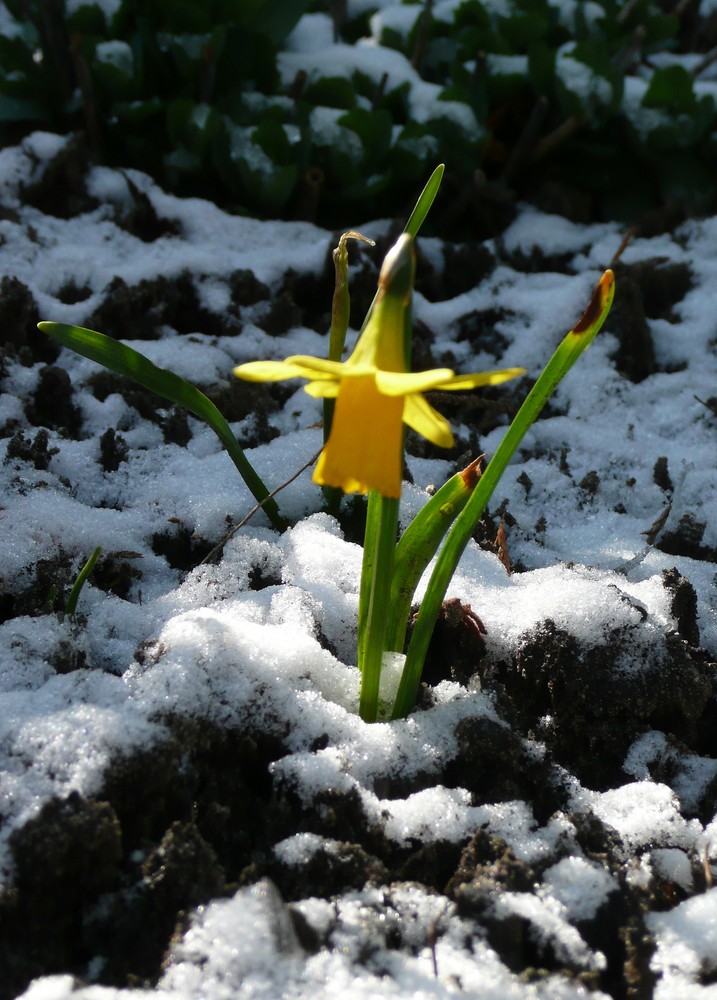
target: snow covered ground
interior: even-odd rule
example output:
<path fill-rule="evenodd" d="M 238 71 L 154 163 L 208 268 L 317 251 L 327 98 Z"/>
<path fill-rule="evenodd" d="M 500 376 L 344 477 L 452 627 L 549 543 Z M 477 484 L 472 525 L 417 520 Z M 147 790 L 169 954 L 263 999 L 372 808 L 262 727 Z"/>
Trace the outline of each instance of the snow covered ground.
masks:
<path fill-rule="evenodd" d="M 198 566 L 201 557 L 254 503 L 211 431 L 190 417 L 186 445 L 167 440 L 168 408 L 149 415 L 116 381 L 98 391 L 97 366 L 64 350 L 53 364 L 70 374 L 55 413 L 39 336 L 6 355 L 0 407 L 3 622 L 0 631 L 0 912 L 9 927 L 14 888 L 53 892 L 53 847 L 46 847 L 48 872 L 28 872 L 25 831 L 43 829 L 49 803 L 106 803 L 123 820 L 109 786 L 118 762 L 150 757 L 194 726 L 276 742 L 279 752 L 255 758 L 277 796 L 294 810 L 297 828 L 273 842 L 256 837 L 233 872 L 228 850 L 221 889 L 189 909 L 162 968 L 126 987 L 112 985 L 106 951 L 84 943 L 70 969 L 48 960 L 24 995 L 33 1000 L 126 1000 L 149 991 L 174 998 L 375 997 L 567 998 L 622 996 L 632 953 L 643 995 L 668 1000 L 717 997 L 717 891 L 711 888 L 711 859 L 717 860 L 717 749 L 712 678 L 717 651 L 717 257 L 717 219 L 630 243 L 618 264 L 615 312 L 524 442 L 490 503 L 505 516 L 512 575 L 489 548 L 470 545 L 448 594 L 470 604 L 488 628 L 480 683 L 443 678 L 407 720 L 366 726 L 358 717 L 355 622 L 361 549 L 327 513 L 307 470 L 277 497 L 293 527 L 280 536 L 260 514 L 226 543 L 220 562 Z M 231 368 L 242 360 L 326 352 L 325 329 L 294 321 L 278 333 L 266 328 L 267 309 L 287 292 L 287 272 L 318 283 L 337 236 L 304 223 L 260 222 L 226 215 L 209 203 L 168 197 L 143 175 L 90 167 L 85 191 L 96 204 L 62 219 L 27 203 L 25 190 L 63 150 L 67 140 L 38 133 L 16 148 L 0 151 L 0 274 L 28 289 L 41 319 L 92 325 L 113 281 L 189 283 L 215 330 L 174 328 L 160 309 L 144 318 L 154 334 L 130 344 L 204 388 L 221 386 L 240 398 L 246 387 L 232 382 Z M 421 243 L 415 315 L 433 362 L 460 370 L 522 365 L 535 377 L 565 331 L 575 322 L 624 237 L 617 224 L 581 226 L 525 206 L 504 235 L 482 247 L 481 274 L 451 297 L 432 297 L 430 277 L 443 287 L 446 246 L 435 238 Z M 593 687 L 571 694 L 577 727 L 589 719 L 596 757 L 606 730 L 627 726 L 628 747 L 594 785 L 572 772 L 564 735 L 550 741 L 569 715 L 551 674 L 540 691 L 548 709 L 507 718 L 498 690 L 547 623 L 573 645 L 577 678 L 599 661 Z M 247 453 L 270 487 L 282 482 L 320 447 L 320 404 L 297 387 L 268 409 L 268 434 Z M 503 738 L 544 776 L 559 807 L 540 810 L 532 799 L 458 778 L 469 732 Z M 496 450 L 506 417 L 479 433 L 468 409 L 450 413 L 459 443 L 456 453 L 413 455 L 402 505 L 404 523 L 463 458 Z M 78 903 L 86 926 L 104 908 L 148 890 L 147 859 L 165 831 L 131 837 L 124 827 L 113 873 Z M 96 545 L 125 585 L 87 583 L 74 621 L 46 612 L 47 580 L 65 589 Z M 360 844 L 367 877 L 337 882 L 331 898 L 287 892 L 303 869 L 340 866 Z M 460 861 L 461 878 L 422 878 L 419 860 L 399 877 L 387 861 L 440 849 Z M 127 225 L 140 192 L 167 226 L 165 234 L 143 241 Z M 510 850 L 517 881 L 488 875 L 483 837 Z M 697 616 L 683 615 L 663 572 L 674 569 L 695 591 Z M 237 274 L 248 268 L 267 290 L 249 305 L 233 294 Z M 240 442 L 257 440 L 257 417 L 233 420 Z M 207 816 L 172 813 L 211 840 Z M 533 956 L 532 970 L 511 959 L 507 937 Z M 189 553 L 182 564 L 160 540 L 180 537 Z M 365 234 L 386 241 L 389 223 L 362 223 Z M 103 460 L 100 440 L 113 430 L 115 461 Z M 227 820 L 240 828 L 255 807 L 250 800 Z M 605 854 L 584 832 L 591 823 L 611 849 Z M 636 377 L 629 345 L 648 331 L 635 355 L 644 369 Z M 625 926 L 622 953 L 605 928 Z M 176 764 L 191 773 L 193 745 Z M 333 822 L 348 801 L 354 819 Z M 469 751 L 480 769 L 480 740 Z M 470 849 L 481 855 L 467 875 Z"/>

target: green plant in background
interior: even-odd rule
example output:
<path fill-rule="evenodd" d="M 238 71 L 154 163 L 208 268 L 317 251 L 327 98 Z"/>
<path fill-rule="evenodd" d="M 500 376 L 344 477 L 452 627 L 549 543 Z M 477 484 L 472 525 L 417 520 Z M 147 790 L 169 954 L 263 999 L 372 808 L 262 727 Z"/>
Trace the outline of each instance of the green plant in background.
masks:
<path fill-rule="evenodd" d="M 83 131 L 95 161 L 144 169 L 174 190 L 191 193 L 218 193 L 218 175 L 225 183 L 224 197 L 247 202 L 255 213 L 280 210 L 297 181 L 297 166 L 272 159 L 257 186 L 256 165 L 276 115 L 261 97 L 277 93 L 276 51 L 306 8 L 306 0 L 131 0 L 110 5 L 91 1 L 70 5 L 61 0 L 3 0 L 11 17 L 0 41 L 0 138 L 6 143 L 33 128 Z M 252 135 L 255 125 L 263 134 Z"/>
<path fill-rule="evenodd" d="M 308 395 L 336 400 L 331 427 L 313 476 L 320 485 L 369 495 L 358 613 L 358 663 L 361 674 L 360 713 L 364 721 L 375 721 L 380 712 L 381 670 L 401 656 L 415 586 L 448 531 L 422 604 L 402 672 L 391 715 L 401 717 L 413 708 L 430 636 L 448 585 L 462 553 L 508 461 L 554 389 L 598 331 L 608 313 L 615 290 L 612 271 L 605 272 L 584 315 L 559 346 L 518 413 L 482 478 L 473 465 L 450 481 L 430 501 L 406 531 L 397 549 L 398 509 L 402 482 L 404 423 L 441 447 L 451 447 L 453 440 L 449 424 L 421 395 L 431 389 L 467 389 L 501 382 L 524 373 L 522 368 L 457 376 L 447 368 L 411 373 L 411 300 L 415 266 L 413 242 L 438 189 L 443 168 L 437 168 L 424 191 L 404 233 L 387 254 L 380 273 L 378 291 L 351 356 L 344 362 L 301 356 L 275 361 L 248 362 L 233 369 L 236 376 L 255 382 L 303 377 Z"/>
<path fill-rule="evenodd" d="M 515 0 L 507 5 L 467 0 L 448 9 L 425 1 L 362 6 L 354 17 L 346 13 L 347 5 L 321 0 L 121 0 L 116 3 L 0 0 L 9 13 L 0 42 L 0 144 L 8 144 L 37 128 L 83 132 L 94 161 L 145 170 L 175 192 L 204 195 L 247 214 L 310 218 L 332 227 L 348 215 L 366 218 L 392 214 L 437 158 L 449 150 L 448 179 L 454 199 L 447 213 L 484 236 L 505 224 L 514 195 L 577 215 L 630 219 L 671 199 L 699 212 L 717 209 L 716 101 L 711 88 L 700 79 L 717 39 L 714 25 L 685 3 L 668 15 L 659 0 L 595 0 L 589 4 L 558 5 L 547 0 Z M 348 46 L 369 35 L 387 51 L 385 77 L 341 48 L 328 63 L 323 53 L 283 52 L 287 37 L 305 12 L 332 17 L 335 41 Z M 704 60 L 681 58 L 698 50 L 706 53 Z"/>

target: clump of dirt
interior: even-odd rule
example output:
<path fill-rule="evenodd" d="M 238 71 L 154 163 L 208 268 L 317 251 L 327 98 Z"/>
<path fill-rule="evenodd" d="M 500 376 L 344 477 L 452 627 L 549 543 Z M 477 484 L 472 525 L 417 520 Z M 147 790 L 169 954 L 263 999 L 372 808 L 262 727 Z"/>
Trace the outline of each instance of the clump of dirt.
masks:
<path fill-rule="evenodd" d="M 129 450 L 126 442 L 122 435 L 115 432 L 114 428 L 108 428 L 100 438 L 100 464 L 105 472 L 116 472 L 121 464 L 127 461 Z"/>
<path fill-rule="evenodd" d="M 293 297 L 285 290 L 258 309 L 255 315 L 255 320 L 262 329 L 271 336 L 280 336 L 295 327 L 301 325 L 303 318 L 303 312 L 296 303 Z"/>
<path fill-rule="evenodd" d="M 676 322 L 675 308 L 692 287 L 692 276 L 688 264 L 667 261 L 663 258 L 655 258 L 629 264 L 618 262 L 614 265 L 616 281 L 621 293 L 616 298 L 610 313 L 610 330 L 618 337 L 619 347 L 614 357 L 619 372 L 637 384 L 660 369 L 656 358 L 648 319 L 663 319 Z"/>
<path fill-rule="evenodd" d="M 25 185 L 22 191 L 22 197 L 25 204 L 31 205 L 46 214 L 54 217 L 68 219 L 92 210 L 98 207 L 99 201 L 88 193 L 86 179 L 90 164 L 90 158 L 86 142 L 82 133 L 74 133 L 46 163 L 40 165 L 37 175 L 33 181 Z"/>
<path fill-rule="evenodd" d="M 457 342 L 468 341 L 474 353 L 488 353 L 497 358 L 503 355 L 507 346 L 507 341 L 496 329 L 497 324 L 510 316 L 506 310 L 491 308 L 465 314 L 459 319 L 456 337 Z"/>
<path fill-rule="evenodd" d="M 586 645 L 548 619 L 522 638 L 510 659 L 483 669 L 484 685 L 496 690 L 506 713 L 525 731 L 544 742 L 556 760 L 567 767 L 588 787 L 603 790 L 623 783 L 626 776 L 621 768 L 628 750 L 636 735 L 648 729 L 659 729 L 695 746 L 702 717 L 713 695 L 717 667 L 703 651 L 678 634 L 666 634 L 658 644 L 641 645 L 639 641 L 640 625 L 612 629 L 602 644 Z M 686 608 L 682 626 L 691 639 L 695 637 Z"/>
<path fill-rule="evenodd" d="M 4 971 L 0 994 L 5 998 L 14 997 L 33 976 L 66 969 L 68 955 L 74 955 L 73 966 L 79 970 L 93 955 L 83 944 L 83 925 L 86 912 L 117 880 L 122 852 L 121 829 L 114 810 L 107 802 L 82 798 L 77 792 L 64 799 L 54 799 L 46 803 L 38 815 L 13 834 L 10 841 L 16 869 L 15 890 L 0 897 L 0 963 Z"/>
<path fill-rule="evenodd" d="M 131 561 L 140 557 L 140 553 L 126 552 L 110 552 L 101 556 L 93 568 L 91 578 L 92 584 L 107 593 L 111 593 L 123 600 L 127 600 L 134 582 L 142 578 L 142 571 Z"/>
<path fill-rule="evenodd" d="M 187 412 L 177 406 L 172 406 L 166 414 L 164 418 L 161 422 L 164 441 L 168 444 L 173 443 L 181 447 L 185 447 L 192 438 L 192 432 L 189 422 Z"/>
<path fill-rule="evenodd" d="M 671 593 L 672 598 L 669 610 L 676 622 L 678 634 L 691 646 L 696 648 L 700 643 L 700 635 L 697 612 L 697 596 L 694 588 L 687 578 L 675 568 L 663 571 L 662 575 L 664 587 Z"/>
<path fill-rule="evenodd" d="M 252 383 L 234 378 L 229 372 L 225 383 L 205 389 L 206 394 L 217 407 L 229 422 L 239 422 L 249 417 L 241 441 L 242 447 L 246 448 L 269 442 L 277 436 L 278 431 L 269 425 L 269 417 L 281 409 L 297 387 L 281 383 Z"/>
<path fill-rule="evenodd" d="M 74 389 L 68 373 L 65 369 L 54 365 L 47 365 L 39 371 L 38 383 L 30 402 L 25 406 L 25 412 L 28 419 L 34 426 L 44 427 L 60 431 L 64 435 L 77 435 L 82 425 L 81 412 L 73 401 Z"/>
<path fill-rule="evenodd" d="M 239 269 L 232 272 L 227 279 L 232 301 L 237 307 L 253 305 L 270 297 L 270 291 L 267 285 L 260 281 L 250 269 Z"/>
<path fill-rule="evenodd" d="M 444 245 L 444 265 L 439 286 L 430 289 L 431 295 L 419 282 L 417 268 L 417 289 L 433 301 L 441 301 L 455 297 L 476 287 L 493 271 L 497 263 L 494 253 L 483 243 L 476 242 L 456 244 L 450 241 Z"/>
<path fill-rule="evenodd" d="M 85 325 L 117 339 L 154 340 L 161 336 L 163 326 L 168 326 L 182 334 L 201 332 L 210 336 L 230 333 L 231 318 L 227 316 L 221 318 L 210 312 L 201 305 L 193 277 L 186 270 L 173 277 L 161 276 L 142 280 L 136 285 L 130 286 L 119 276 L 115 277 L 105 289 L 102 302 L 87 319 Z"/>
<path fill-rule="evenodd" d="M 318 884 L 329 897 L 351 889 L 361 889 L 367 884 L 386 884 L 390 879 L 390 873 L 379 859 L 367 852 L 360 844 L 335 841 L 323 841 L 308 860 L 293 864 L 274 858 L 270 859 L 266 867 L 267 873 L 277 885 L 281 885 L 283 898 L 290 901 L 305 899 L 313 894 Z"/>
<path fill-rule="evenodd" d="M 187 571 L 198 565 L 202 560 L 213 548 L 215 543 L 196 535 L 186 526 L 182 524 L 177 524 L 166 531 L 153 534 L 151 540 L 151 545 L 155 554 L 164 556 L 171 568 Z"/>
<path fill-rule="evenodd" d="M 90 297 L 92 293 L 90 286 L 85 284 L 79 286 L 72 278 L 62 286 L 62 287 L 57 293 L 57 299 L 64 304 L 73 305 L 83 301 Z"/>
<path fill-rule="evenodd" d="M 17 460 L 31 462 L 36 470 L 43 471 L 47 470 L 52 457 L 59 452 L 59 447 L 50 447 L 48 431 L 44 428 L 40 428 L 32 439 L 21 430 L 16 431 L 9 440 L 4 463 L 6 464 L 13 460 Z"/>
<path fill-rule="evenodd" d="M 65 586 L 68 590 L 72 579 L 74 559 L 60 547 L 52 558 L 38 560 L 31 568 L 32 578 L 23 585 L 16 582 L 11 589 L 5 589 L 0 584 L 0 623 L 22 615 L 34 617 L 56 611 L 61 611 L 63 606 L 62 596 Z"/>
<path fill-rule="evenodd" d="M 149 243 L 166 236 L 181 235 L 181 227 L 177 221 L 161 217 L 158 213 L 149 197 L 137 187 L 128 174 L 124 172 L 124 177 L 130 197 L 130 204 L 122 203 L 114 206 L 114 220 L 118 226 L 142 241 Z"/>
<path fill-rule="evenodd" d="M 155 980 L 170 941 L 184 913 L 211 900 L 230 894 L 224 871 L 214 852 L 201 835 L 194 823 L 175 821 L 168 829 L 159 843 L 133 871 L 134 880 L 88 913 L 87 946 L 105 957 L 104 982 L 121 985 L 131 980 Z"/>
<path fill-rule="evenodd" d="M 707 523 L 699 519 L 690 511 L 683 513 L 675 527 L 661 532 L 655 545 L 662 551 L 671 555 L 680 556 L 686 556 L 693 559 L 717 562 L 717 549 L 703 544 L 703 538 Z"/>
<path fill-rule="evenodd" d="M 3 275 L 0 281 L 0 357 L 17 357 L 22 364 L 29 367 L 38 362 L 53 362 L 60 353 L 60 346 L 37 330 L 37 325 L 41 318 L 37 304 L 31 290 L 14 276 Z"/>

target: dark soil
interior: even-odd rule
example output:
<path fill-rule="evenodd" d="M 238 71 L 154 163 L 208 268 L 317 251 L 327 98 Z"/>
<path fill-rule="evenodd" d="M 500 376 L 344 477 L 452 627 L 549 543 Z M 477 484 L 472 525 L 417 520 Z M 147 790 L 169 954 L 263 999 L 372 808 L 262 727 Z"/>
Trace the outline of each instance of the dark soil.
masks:
<path fill-rule="evenodd" d="M 60 971 L 82 979 L 93 956 L 105 955 L 102 984 L 155 984 L 173 935 L 190 909 L 268 876 L 288 903 L 312 896 L 328 898 L 366 884 L 418 883 L 455 901 L 459 913 L 476 921 L 506 966 L 529 979 L 559 970 L 619 1000 L 651 997 L 654 983 L 648 966 L 653 946 L 644 915 L 679 897 L 680 888 L 656 881 L 641 889 L 626 881 L 615 832 L 588 815 L 570 813 L 566 773 L 593 789 L 611 789 L 630 779 L 621 768 L 629 745 L 647 729 L 663 730 L 674 749 L 673 762 L 686 752 L 714 754 L 715 665 L 700 646 L 693 589 L 676 570 L 665 575 L 679 631 L 665 637 L 658 661 L 633 674 L 613 669 L 622 650 L 632 649 L 640 628 L 608 635 L 600 646 L 584 647 L 549 620 L 525 636 L 509 657 L 490 660 L 480 633 L 465 615 L 446 614 L 439 624 L 430 651 L 421 705 L 432 704 L 431 687 L 446 676 L 490 691 L 506 725 L 483 718 L 465 719 L 456 732 L 460 752 L 437 771 L 383 785 L 382 797 L 401 797 L 433 784 L 469 790 L 474 804 L 525 799 L 542 825 L 558 812 L 570 814 L 581 850 L 615 876 L 620 887 L 593 918 L 578 927 L 588 944 L 606 954 L 607 969 L 589 974 L 567 967 L 524 919 L 497 914 L 494 897 L 503 890 L 534 891 L 543 871 L 559 854 L 535 868 L 517 860 L 505 843 L 480 829 L 464 843 L 396 845 L 368 820 L 358 797 L 329 789 L 309 808 L 272 776 L 270 765 L 288 753 L 283 737 L 164 717 L 165 739 L 147 752 L 114 760 L 96 797 L 55 799 L 11 838 L 17 881 L 0 899 L 0 1000 L 13 1000 L 34 977 Z M 181 333 L 233 334 L 241 329 L 244 308 L 277 337 L 298 322 L 325 331 L 332 280 L 330 246 L 321 277 L 290 274 L 275 295 L 245 270 L 232 276 L 234 308 L 228 315 L 213 315 L 199 304 L 198 275 L 110 285 L 86 324 L 118 337 L 157 338 L 164 323 Z M 8 460 L 44 471 L 52 455 L 46 428 L 80 436 L 83 424 L 66 371 L 53 365 L 58 349 L 35 331 L 38 309 L 29 290 L 13 279 L 0 280 L 2 355 L 42 366 L 25 411 L 35 433 L 7 427 Z M 616 364 L 625 377 L 637 382 L 658 369 L 645 316 L 668 316 L 690 287 L 690 270 L 658 259 L 620 268 L 621 296 L 612 318 L 619 341 Z M 92 204 L 84 184 L 84 149 L 76 144 L 59 155 L 26 193 L 28 202 L 56 215 L 86 211 Z M 497 263 L 483 246 L 469 243 L 450 245 L 443 274 L 419 267 L 418 289 L 433 300 L 456 296 Z M 101 374 L 91 383 L 98 400 L 119 391 L 140 416 L 162 424 L 166 440 L 185 446 L 192 435 L 185 414 L 113 375 Z M 284 387 L 251 386 L 241 393 L 203 386 L 232 421 L 256 414 L 251 446 L 272 438 L 266 417 L 287 399 Z M 52 567 L 39 564 L 24 593 L 0 595 L 0 617 L 46 613 L 52 584 L 71 575 L 70 560 L 61 553 Z M 151 540 L 155 551 L 180 570 L 192 569 L 218 540 L 197 538 L 179 523 Z M 175 222 L 159 217 L 146 198 L 131 185 L 134 208 L 106 207 L 116 221 L 148 242 L 174 230 Z M 481 436 L 511 417 L 523 390 L 516 386 L 487 392 L 464 451 L 475 455 Z M 717 561 L 717 553 L 702 544 L 704 525 L 688 514 L 657 543 L 664 552 Z M 94 583 L 122 597 L 138 574 L 129 552 L 105 554 L 95 568 Z M 273 845 L 299 831 L 334 839 L 301 868 L 278 862 Z M 499 356 L 502 344 L 492 331 L 499 316 L 490 309 L 464 317 L 458 337 Z M 107 428 L 96 459 L 108 475 L 117 471 L 127 458 L 127 443 L 117 428 Z M 376 264 L 363 256 L 354 277 L 356 311 L 364 311 L 375 289 Z M 476 408 L 476 400 L 451 395 L 439 402 L 449 418 Z M 711 817 L 717 810 L 717 786 L 707 787 L 696 814 Z M 416 342 L 421 364 L 432 364 L 430 330 Z M 360 503 L 346 514 L 347 535 L 359 536 Z M 307 947 L 319 937 L 295 914 L 298 935 Z M 431 455 L 431 447 L 409 434 L 409 449 Z M 668 494 L 671 483 L 666 465 L 654 477 Z M 543 269 L 544 259 L 511 261 L 529 270 Z M 597 473 L 580 483 L 587 495 L 599 488 Z M 83 289 L 66 287 L 65 301 L 83 301 Z M 704 869 L 695 868 L 695 886 L 704 887 Z M 158 651 L 145 648 L 137 656 L 147 662 Z M 546 746 L 543 756 L 533 753 L 535 738 Z M 277 582 L 263 580 L 257 567 L 256 587 Z M 670 780 L 664 760 L 660 780 Z"/>

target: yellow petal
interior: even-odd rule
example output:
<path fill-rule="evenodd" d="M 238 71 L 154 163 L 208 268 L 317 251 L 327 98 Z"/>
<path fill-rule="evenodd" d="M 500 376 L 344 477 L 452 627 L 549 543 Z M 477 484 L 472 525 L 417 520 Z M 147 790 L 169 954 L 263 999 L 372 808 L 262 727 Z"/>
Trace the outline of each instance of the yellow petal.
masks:
<path fill-rule="evenodd" d="M 305 369 L 285 361 L 253 361 L 238 366 L 233 369 L 234 375 L 242 379 L 255 382 L 272 381 L 300 377 L 314 377 L 306 374 Z"/>
<path fill-rule="evenodd" d="M 340 382 L 336 380 L 327 380 L 323 381 L 315 380 L 308 383 L 304 386 L 304 391 L 311 396 L 315 398 L 335 398 L 338 394 L 340 390 Z"/>
<path fill-rule="evenodd" d="M 376 384 L 380 392 L 390 396 L 406 395 L 423 392 L 443 384 L 455 377 L 453 371 L 449 369 L 435 369 L 422 372 L 413 373 L 379 370 L 376 374 Z"/>
<path fill-rule="evenodd" d="M 406 424 L 431 442 L 441 447 L 449 448 L 453 446 L 454 440 L 448 421 L 437 411 L 419 394 L 407 396 L 405 400 L 403 419 Z"/>
<path fill-rule="evenodd" d="M 334 378 L 339 378 L 343 376 L 345 367 L 345 362 L 332 361 L 311 356 L 299 355 L 288 357 L 284 363 L 303 369 L 304 377 L 311 379 L 331 377 Z"/>
<path fill-rule="evenodd" d="M 522 368 L 511 368 L 485 372 L 455 375 L 449 380 L 434 387 L 440 390 L 463 390 L 488 385 L 498 384 L 518 376 L 525 374 L 526 370 Z"/>
<path fill-rule="evenodd" d="M 402 423 L 404 404 L 403 398 L 386 396 L 377 391 L 374 378 L 370 375 L 342 380 L 334 412 L 330 437 L 319 459 L 313 477 L 318 484 L 340 488 L 347 493 L 366 493 L 371 489 L 377 489 L 383 496 L 399 498 L 401 492 L 403 437 Z"/>

